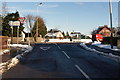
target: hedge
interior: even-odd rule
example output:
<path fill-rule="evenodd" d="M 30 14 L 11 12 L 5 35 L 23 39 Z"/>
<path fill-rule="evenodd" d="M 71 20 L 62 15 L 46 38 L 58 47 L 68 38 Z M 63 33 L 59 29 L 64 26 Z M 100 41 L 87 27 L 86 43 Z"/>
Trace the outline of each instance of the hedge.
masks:
<path fill-rule="evenodd" d="M 111 37 L 104 37 L 102 43 L 103 44 L 111 44 Z M 120 41 L 120 37 L 113 37 L 112 45 L 113 44 L 115 46 L 117 46 L 117 40 L 119 39 Z"/>

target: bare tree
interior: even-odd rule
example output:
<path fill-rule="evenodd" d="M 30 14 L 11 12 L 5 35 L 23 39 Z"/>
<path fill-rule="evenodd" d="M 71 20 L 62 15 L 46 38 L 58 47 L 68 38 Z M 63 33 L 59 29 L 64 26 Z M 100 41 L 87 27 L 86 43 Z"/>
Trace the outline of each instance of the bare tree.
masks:
<path fill-rule="evenodd" d="M 6 2 L 2 2 L 2 16 L 5 17 L 8 11 L 7 4 Z"/>
<path fill-rule="evenodd" d="M 95 30 L 91 31 L 91 34 L 97 34 L 97 29 L 93 29 Z"/>
<path fill-rule="evenodd" d="M 26 17 L 29 23 L 30 28 L 33 28 L 33 25 L 35 21 L 35 17 L 31 15 L 28 14 Z"/>
<path fill-rule="evenodd" d="M 2 4 L 0 10 L 0 35 L 2 35 L 2 31 L 3 25 L 2 27 L 3 19 L 7 14 L 8 9 L 7 8 L 7 3 L 6 2 L 2 2 Z"/>
<path fill-rule="evenodd" d="M 28 26 L 27 28 L 31 29 L 30 30 L 31 38 L 32 37 L 33 37 L 32 31 L 31 31 L 33 28 L 34 23 L 35 21 L 35 17 L 31 15 L 28 14 L 26 17 L 27 21 L 26 19 L 26 22 Z"/>

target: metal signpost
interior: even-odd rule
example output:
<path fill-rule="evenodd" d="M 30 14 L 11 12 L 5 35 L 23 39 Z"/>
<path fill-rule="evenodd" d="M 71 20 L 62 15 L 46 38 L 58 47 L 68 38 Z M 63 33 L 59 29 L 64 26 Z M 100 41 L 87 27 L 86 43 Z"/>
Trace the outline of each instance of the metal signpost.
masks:
<path fill-rule="evenodd" d="M 12 37 L 11 40 L 13 44 L 13 26 L 18 26 L 17 33 L 17 45 L 18 43 L 19 31 L 20 21 L 9 21 L 9 25 L 11 26 L 12 30 Z"/>

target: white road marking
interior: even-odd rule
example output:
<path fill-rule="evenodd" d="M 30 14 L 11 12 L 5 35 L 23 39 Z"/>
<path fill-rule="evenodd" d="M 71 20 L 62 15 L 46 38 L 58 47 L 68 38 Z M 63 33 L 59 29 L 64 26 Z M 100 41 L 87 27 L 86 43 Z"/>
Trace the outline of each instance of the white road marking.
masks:
<path fill-rule="evenodd" d="M 77 65 L 74 66 L 85 76 L 88 80 L 92 80 L 81 68 Z"/>
<path fill-rule="evenodd" d="M 39 48 L 45 51 L 51 48 L 49 47 L 41 47 Z"/>
<path fill-rule="evenodd" d="M 61 49 L 59 46 L 57 47 L 60 49 Z"/>
<path fill-rule="evenodd" d="M 70 58 L 65 51 L 62 51 L 69 60 Z"/>

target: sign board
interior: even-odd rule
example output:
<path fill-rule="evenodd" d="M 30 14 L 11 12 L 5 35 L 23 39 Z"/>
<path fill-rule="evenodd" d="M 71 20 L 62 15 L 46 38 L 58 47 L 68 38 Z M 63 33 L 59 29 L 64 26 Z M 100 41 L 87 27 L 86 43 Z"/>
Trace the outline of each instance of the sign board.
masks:
<path fill-rule="evenodd" d="M 21 24 L 23 24 L 25 20 L 25 17 L 21 17 L 17 20 L 19 20 Z"/>
<path fill-rule="evenodd" d="M 20 26 L 20 22 L 18 21 L 9 21 L 9 25 L 12 26 Z"/>
<path fill-rule="evenodd" d="M 101 34 L 96 34 L 96 39 L 100 40 L 98 41 L 103 41 L 103 38 Z"/>

